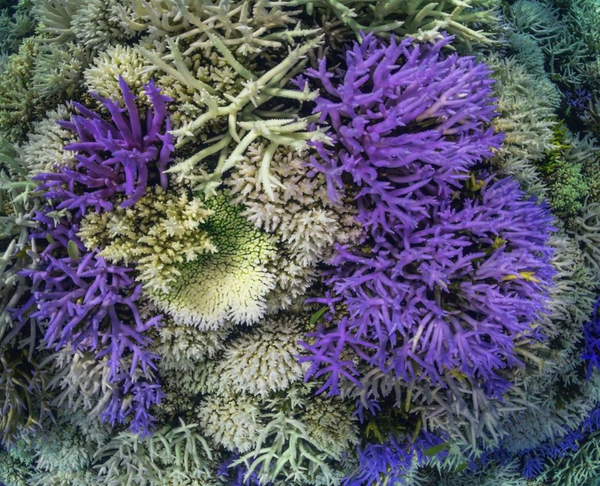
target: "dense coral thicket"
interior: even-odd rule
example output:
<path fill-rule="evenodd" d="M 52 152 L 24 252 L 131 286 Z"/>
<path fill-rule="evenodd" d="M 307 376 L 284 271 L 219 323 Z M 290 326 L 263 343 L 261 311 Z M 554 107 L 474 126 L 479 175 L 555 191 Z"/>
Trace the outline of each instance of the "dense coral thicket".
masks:
<path fill-rule="evenodd" d="M 0 483 L 8 486 L 91 485 L 190 486 L 446 486 L 590 484 L 597 469 L 600 389 L 598 305 L 600 266 L 600 101 L 600 59 L 597 0 L 416 0 L 360 2 L 345 0 L 0 0 Z"/>
<path fill-rule="evenodd" d="M 369 35 L 347 52 L 345 70 L 328 74 L 325 61 L 308 75 L 323 82 L 327 95 L 317 99 L 315 110 L 331 125 L 334 151 L 322 145 L 313 165 L 327 176 L 331 193 L 343 186 L 345 175 L 357 185 L 358 220 L 369 229 L 370 240 L 362 251 L 339 245 L 327 283 L 332 289 L 332 296 L 322 302 L 343 305 L 338 326 L 315 333 L 315 343 L 306 346 L 312 353 L 310 374 L 330 374 L 326 385 L 336 394 L 340 377 L 353 378 L 359 373 L 343 351 L 352 350 L 368 367 L 375 366 L 409 382 L 427 380 L 444 385 L 444 374 L 452 370 L 481 381 L 488 394 L 500 396 L 510 386 L 499 371 L 522 363 L 514 345 L 520 339 L 539 340 L 543 338 L 533 325 L 544 312 L 553 271 L 549 261 L 552 254 L 546 244 L 553 226 L 547 208 L 526 197 L 515 181 L 475 175 L 474 166 L 490 153 L 499 140 L 487 126 L 494 111 L 488 69 L 472 59 L 440 53 L 447 40 L 431 46 L 411 46 L 409 41 L 386 45 Z"/>

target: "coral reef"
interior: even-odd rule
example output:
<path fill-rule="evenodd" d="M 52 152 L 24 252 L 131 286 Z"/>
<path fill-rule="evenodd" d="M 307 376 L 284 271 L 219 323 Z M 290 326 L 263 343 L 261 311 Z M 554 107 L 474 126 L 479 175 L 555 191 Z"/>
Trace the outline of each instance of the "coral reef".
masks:
<path fill-rule="evenodd" d="M 0 485 L 99 486 L 103 485 L 184 486 L 477 486 L 591 485 L 596 481 L 600 422 L 600 59 L 597 0 L 376 0 L 0 0 Z"/>

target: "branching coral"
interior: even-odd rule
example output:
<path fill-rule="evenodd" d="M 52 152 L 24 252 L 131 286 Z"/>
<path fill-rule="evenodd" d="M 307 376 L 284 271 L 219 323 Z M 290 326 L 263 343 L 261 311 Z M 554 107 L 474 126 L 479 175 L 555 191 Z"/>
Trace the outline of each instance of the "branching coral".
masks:
<path fill-rule="evenodd" d="M 281 314 L 262 323 L 260 327 L 254 331 L 237 339 L 228 345 L 222 360 L 218 364 L 216 372 L 224 379 L 235 393 L 247 393 L 265 398 L 274 392 L 287 389 L 290 385 L 303 377 L 303 370 L 295 357 L 302 353 L 302 348 L 298 343 L 303 336 L 303 328 L 296 317 Z"/>
<path fill-rule="evenodd" d="M 74 157 L 79 161 L 75 170 L 65 168 L 59 173 L 49 173 L 38 176 L 44 183 L 48 198 L 58 199 L 57 209 L 79 210 L 83 214 L 87 208 L 106 211 L 113 209 L 113 203 L 109 200 L 119 194 L 128 196 L 119 206 L 130 207 L 144 195 L 152 177 L 157 177 L 162 188 L 166 189 L 168 182 L 164 172 L 171 159 L 172 139 L 169 134 L 170 126 L 165 103 L 171 99 L 160 94 L 160 90 L 151 82 L 144 88 L 154 108 L 146 110 L 146 127 L 143 127 L 133 94 L 122 77 L 119 81 L 126 109 L 122 109 L 113 100 L 97 97 L 112 116 L 111 122 L 104 120 L 101 116 L 78 103 L 72 103 L 82 115 L 75 115 L 70 122 L 59 122 L 59 125 L 77 134 L 78 141 L 63 148 L 80 153 Z"/>
<path fill-rule="evenodd" d="M 148 66 L 143 56 L 135 47 L 125 46 L 119 44 L 108 48 L 97 55 L 94 59 L 91 66 L 84 73 L 85 84 L 91 92 L 95 92 L 106 99 L 112 97 L 119 92 L 119 77 L 122 77 L 136 96 L 144 96 L 143 88 L 150 80 L 150 73 L 146 72 Z"/>
<path fill-rule="evenodd" d="M 282 60 L 275 62 L 265 71 L 256 68 L 245 59 L 238 60 L 226 44 L 226 39 L 214 34 L 209 34 L 209 44 L 231 68 L 231 73 L 241 81 L 233 85 L 234 91 L 221 93 L 203 79 L 206 68 L 201 61 L 196 73 L 190 72 L 176 43 L 169 42 L 173 64 L 167 62 L 156 53 L 140 47 L 142 52 L 154 65 L 184 86 L 183 93 L 188 89 L 194 95 L 193 101 L 201 103 L 198 117 L 173 131 L 179 140 L 177 146 L 182 146 L 203 131 L 205 137 L 210 138 L 211 143 L 189 158 L 168 170 L 177 174 L 179 180 L 188 180 L 210 194 L 221 184 L 222 176 L 242 160 L 245 152 L 252 143 L 260 139 L 267 139 L 272 144 L 268 154 L 273 153 L 278 146 L 286 146 L 301 151 L 307 147 L 307 140 L 324 140 L 323 135 L 317 131 L 307 131 L 309 120 L 298 115 L 297 101 L 315 99 L 317 93 L 287 89 L 288 82 L 302 69 L 306 62 L 305 56 L 321 42 L 320 38 L 309 39 L 285 55 L 283 46 L 274 54 L 274 58 Z M 292 105 L 289 111 L 278 110 L 274 111 L 269 108 L 276 100 Z M 210 164 L 211 159 L 218 162 L 210 174 L 202 162 Z M 299 36 L 304 37 L 313 32 L 300 31 Z M 265 155 L 265 165 L 269 164 L 271 158 Z M 184 106 L 191 104 L 184 99 Z M 230 147 L 235 142 L 235 148 Z"/>
<path fill-rule="evenodd" d="M 55 110 L 48 112 L 45 118 L 33 123 L 26 142 L 21 146 L 23 162 L 28 171 L 33 175 L 56 171 L 63 167 L 75 168 L 76 162 L 74 152 L 63 148 L 75 141 L 75 134 L 59 125 L 57 121 L 67 121 L 75 111 L 71 104 L 61 105 Z"/>
<path fill-rule="evenodd" d="M 142 486 L 158 486 L 164 484 L 182 485 L 189 484 L 203 484 L 210 485 L 215 478 L 209 469 L 212 453 L 204 437 L 198 432 L 197 425 L 180 419 L 177 426 L 166 426 L 155 432 L 151 437 L 141 438 L 128 432 L 122 432 L 114 437 L 107 445 L 97 451 L 95 455 L 98 467 L 98 475 L 105 484 L 138 484 Z M 193 482 L 194 478 L 199 482 Z"/>
<path fill-rule="evenodd" d="M 320 112 L 321 120 L 332 123 L 332 143 L 338 150 L 334 155 L 322 144 L 316 144 L 323 161 L 314 160 L 313 165 L 327 176 L 329 196 L 336 201 L 335 188 L 343 188 L 342 175 L 349 174 L 360 189 L 357 195 L 359 210 L 358 220 L 368 228 L 380 226 L 387 228 L 398 223 L 416 227 L 420 216 L 436 197 L 448 197 L 468 175 L 469 167 L 492 153 L 492 147 L 498 147 L 500 137 L 484 126 L 495 116 L 488 68 L 470 57 L 444 56 L 439 51 L 452 40 L 448 37 L 432 45 L 412 45 L 410 39 L 397 44 L 393 38 L 389 46 L 382 44 L 373 36 L 367 36 L 360 45 L 356 42 L 346 55 L 346 71 L 328 72 L 326 58 L 322 59 L 317 70 L 309 70 L 308 74 L 322 83 L 326 95 L 317 99 L 315 112 Z"/>
<path fill-rule="evenodd" d="M 246 208 L 243 214 L 259 228 L 274 234 L 279 240 L 277 255 L 272 270 L 277 280 L 277 287 L 270 295 L 270 308 L 288 307 L 297 296 L 302 296 L 314 280 L 316 265 L 332 257 L 334 243 L 357 243 L 363 236 L 361 228 L 354 220 L 355 211 L 350 204 L 336 206 L 327 197 L 324 178 L 317 174 L 310 174 L 307 168 L 310 152 L 299 156 L 292 150 L 260 143 L 251 145 L 245 158 L 238 165 L 227 182 L 236 203 L 243 204 Z"/>
<path fill-rule="evenodd" d="M 72 99 L 78 94 L 83 76 L 83 72 L 89 62 L 89 56 L 84 49 L 73 43 L 66 44 L 52 44 L 40 45 L 33 70 L 32 87 L 41 99 L 51 99 L 55 102 L 62 99 Z"/>
<path fill-rule="evenodd" d="M 96 50 L 117 42 L 131 39 L 135 33 L 120 21 L 120 2 L 113 0 L 93 0 L 89 1 L 75 0 L 34 0 L 34 15 L 40 21 L 43 32 L 47 33 L 51 40 L 56 43 L 61 43 L 75 40 L 85 48 L 91 50 Z"/>
<path fill-rule="evenodd" d="M 205 208 L 202 200 L 197 197 L 190 200 L 185 192 L 178 197 L 164 191 L 160 187 L 149 191 L 133 207 L 125 209 L 119 206 L 112 211 L 101 213 L 88 213 L 81 222 L 79 235 L 89 251 L 100 249 L 99 254 L 111 262 L 135 263 L 139 274 L 137 278 L 149 292 L 169 293 L 171 285 L 182 275 L 177 266 L 192 263 L 206 253 L 213 253 L 217 251 L 208 234 L 202 227 L 208 218 L 213 212 Z"/>
<path fill-rule="evenodd" d="M 409 382 L 430 380 L 435 384 L 451 386 L 444 376 L 453 371 L 479 381 L 488 395 L 500 397 L 510 386 L 500 370 L 522 364 L 515 347 L 518 340 L 535 341 L 541 338 L 533 323 L 544 313 L 553 271 L 549 261 L 553 251 L 546 246 L 552 227 L 548 209 L 525 196 L 514 180 L 479 179 L 472 173 L 468 181 L 466 171 L 483 158 L 498 141 L 485 124 L 494 115 L 487 69 L 468 58 L 442 57 L 438 51 L 447 41 L 438 42 L 437 48 L 426 46 L 408 48 L 409 42 L 386 46 L 369 37 L 347 54 L 347 69 L 336 87 L 330 80 L 336 76 L 326 72 L 324 63 L 311 76 L 321 78 L 331 99 L 319 97 L 316 108 L 335 130 L 333 138 L 339 148 L 334 156 L 322 147 L 320 153 L 325 160 L 312 162 L 327 176 L 333 196 L 337 187 L 344 187 L 342 176 L 347 173 L 360 188 L 357 198 L 359 220 L 370 230 L 371 244 L 360 249 L 339 246 L 328 282 L 335 295 L 319 300 L 330 305 L 340 302 L 348 311 L 339 315 L 337 328 L 317 330 L 314 344 L 305 344 L 312 356 L 300 360 L 312 362 L 308 375 L 329 376 L 322 390 L 338 393 L 338 379 L 345 377 L 360 384 L 353 375 L 360 373 L 350 360 L 355 356 L 367 366 L 391 372 Z M 449 69 L 447 78 L 440 74 Z"/>
<path fill-rule="evenodd" d="M 394 2 L 379 0 L 370 5 L 354 0 L 335 1 L 331 0 L 292 0 L 289 5 L 304 5 L 310 13 L 314 9 L 323 9 L 331 12 L 359 36 L 363 33 L 373 32 L 384 35 L 394 34 L 400 36 L 410 36 L 422 40 L 432 40 L 445 32 L 457 36 L 457 42 L 470 48 L 475 44 L 493 44 L 493 30 L 499 19 L 498 11 L 499 3 L 494 0 L 469 0 L 460 4 L 443 0 L 433 5 L 425 0 L 410 0 L 403 2 Z"/>
<path fill-rule="evenodd" d="M 72 122 L 62 122 L 65 127 L 79 134 L 79 141 L 68 147 L 89 154 L 76 156 L 78 163 L 74 169 L 63 167 L 59 172 L 43 173 L 38 176 L 43 182 L 44 196 L 49 206 L 35 216 L 41 227 L 34 237 L 49 242 L 40 255 L 39 265 L 23 271 L 39 288 L 16 313 L 22 322 L 33 319 L 47 320 L 43 342 L 58 349 L 69 344 L 74 349 L 93 352 L 98 360 L 106 355 L 110 382 L 114 385 L 109 400 L 103 403 L 103 419 L 112 423 L 123 422 L 132 415 L 130 426 L 133 431 L 147 432 L 153 420 L 148 410 L 151 404 L 160 402 L 161 394 L 153 373 L 155 356 L 145 349 L 152 340 L 144 333 L 158 325 L 159 316 L 143 321 L 136 306 L 142 287 L 135 284 L 130 269 L 110 264 L 95 251 L 88 252 L 77 235 L 78 226 L 88 209 L 111 209 L 116 195 L 125 194 L 130 204 L 144 196 L 148 182 L 148 163 L 155 162 L 160 172 L 169 160 L 169 137 L 160 133 L 166 117 L 165 100 L 153 84 L 147 86 L 146 91 L 156 110 L 148 110 L 144 132 L 132 93 L 121 79 L 122 94 L 129 114 L 127 121 L 123 116 L 123 110 L 112 101 L 102 100 L 112 116 L 112 124 L 80 105 L 75 105 L 83 115 L 74 117 Z M 166 186 L 166 176 L 158 177 Z"/>
<path fill-rule="evenodd" d="M 22 141 L 29 128 L 31 123 L 39 114 L 39 107 L 36 103 L 36 97 L 32 87 L 32 78 L 34 58 L 37 51 L 37 44 L 32 40 L 26 40 L 21 46 L 18 53 L 11 55 L 0 73 L 0 135 L 12 142 Z"/>

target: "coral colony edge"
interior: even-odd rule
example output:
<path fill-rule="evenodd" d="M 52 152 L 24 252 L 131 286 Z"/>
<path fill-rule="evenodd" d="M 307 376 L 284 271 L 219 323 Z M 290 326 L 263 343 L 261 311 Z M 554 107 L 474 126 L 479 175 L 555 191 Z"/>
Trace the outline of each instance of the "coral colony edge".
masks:
<path fill-rule="evenodd" d="M 600 476 L 600 45 L 598 0 L 373 0 L 0 0 L 0 486 L 599 486 Z"/>

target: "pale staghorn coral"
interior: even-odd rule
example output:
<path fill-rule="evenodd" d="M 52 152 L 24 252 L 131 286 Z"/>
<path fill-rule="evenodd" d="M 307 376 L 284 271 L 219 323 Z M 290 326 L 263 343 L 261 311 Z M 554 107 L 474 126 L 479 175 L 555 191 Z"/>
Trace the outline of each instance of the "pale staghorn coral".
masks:
<path fill-rule="evenodd" d="M 252 477 L 261 484 L 273 482 L 277 484 L 302 484 L 337 485 L 345 475 L 339 453 L 343 450 L 348 450 L 349 446 L 357 443 L 357 431 L 354 418 L 343 412 L 345 405 L 340 402 L 331 402 L 323 408 L 310 397 L 311 387 L 296 384 L 287 390 L 285 396 L 279 396 L 263 401 L 260 417 L 264 426 L 258 435 L 254 437 L 256 445 L 253 449 L 241 456 L 232 466 L 243 465 L 245 469 L 244 480 Z M 335 432 L 331 431 L 332 423 L 339 418 L 343 420 L 335 425 Z M 328 438 L 324 438 L 328 434 L 333 434 Z"/>
<path fill-rule="evenodd" d="M 308 131 L 310 119 L 299 116 L 298 102 L 314 99 L 318 93 L 307 90 L 300 91 L 287 88 L 288 83 L 306 64 L 306 55 L 321 43 L 321 37 L 309 39 L 286 54 L 285 48 L 281 48 L 264 59 L 275 59 L 264 72 L 255 68 L 253 63 L 235 56 L 229 49 L 224 38 L 210 32 L 209 37 L 211 48 L 220 54 L 240 81 L 232 83 L 230 92 L 220 92 L 203 79 L 202 70 L 195 73 L 190 71 L 177 44 L 169 41 L 170 56 L 163 56 L 141 47 L 141 52 L 159 69 L 173 78 L 185 88 L 183 100 L 177 97 L 176 102 L 183 102 L 185 106 L 196 103 L 200 106 L 197 117 L 172 132 L 178 139 L 177 147 L 183 146 L 198 136 L 210 139 L 203 148 L 187 159 L 175 165 L 168 172 L 176 173 L 179 181 L 186 180 L 210 194 L 221 185 L 223 175 L 239 163 L 249 146 L 257 140 L 265 139 L 275 146 L 288 146 L 300 151 L 306 149 L 310 140 L 326 141 L 327 137 L 318 130 Z M 284 102 L 291 107 L 273 110 L 271 105 L 275 102 Z M 212 162 L 216 162 L 216 167 L 209 168 Z"/>
<path fill-rule="evenodd" d="M 81 222 L 79 235 L 86 247 L 90 250 L 100 249 L 100 255 L 112 262 L 136 263 L 139 273 L 137 280 L 143 283 L 146 290 L 165 293 L 169 293 L 171 284 L 181 276 L 178 265 L 195 261 L 201 255 L 208 252 L 212 253 L 217 250 L 202 226 L 214 212 L 205 208 L 203 201 L 197 197 L 191 198 L 184 192 L 178 196 L 172 193 L 167 193 L 159 187 L 154 187 L 131 208 L 124 208 L 119 205 L 113 211 L 101 213 L 88 213 Z"/>
<path fill-rule="evenodd" d="M 193 47 L 205 47 L 211 32 L 219 32 L 224 36 L 226 45 L 239 54 L 247 55 L 260 53 L 263 49 L 275 46 L 280 48 L 282 40 L 288 40 L 302 33 L 288 29 L 300 21 L 296 16 L 300 11 L 288 8 L 286 2 L 273 2 L 261 0 L 240 0 L 232 2 L 221 0 L 124 0 L 120 5 L 121 22 L 124 26 L 144 36 L 144 43 L 150 45 L 156 40 L 161 40 L 168 37 L 175 39 L 185 39 L 193 42 Z"/>
<path fill-rule="evenodd" d="M 600 203 L 594 202 L 585 205 L 580 215 L 573 219 L 572 227 L 568 229 L 568 233 L 578 245 L 586 263 L 592 271 L 595 279 L 600 278 Z"/>
<path fill-rule="evenodd" d="M 234 393 L 246 393 L 264 398 L 275 392 L 287 389 L 291 384 L 303 379 L 305 368 L 298 363 L 296 356 L 303 352 L 303 348 L 298 343 L 304 336 L 304 326 L 301 318 L 286 314 L 281 314 L 270 318 L 262 322 L 259 327 L 231 342 L 227 347 L 222 358 L 217 366 L 217 372 Z"/>
<path fill-rule="evenodd" d="M 399 2 L 383 0 L 367 3 L 356 0 L 291 0 L 290 5 L 305 6 L 310 14 L 313 9 L 322 9 L 332 12 L 360 38 L 360 32 L 368 33 L 372 32 L 382 35 L 394 34 L 400 37 L 410 36 L 419 40 L 428 41 L 440 37 L 443 31 L 456 36 L 457 42 L 462 47 L 470 50 L 475 45 L 489 45 L 495 43 L 494 32 L 498 22 L 500 1 L 492 0 L 469 0 L 458 2 L 443 0 L 433 3 L 426 0 L 410 0 Z"/>
<path fill-rule="evenodd" d="M 102 484 L 110 485 L 133 484 L 141 486 L 160 486 L 169 484 L 175 486 L 211 486 L 217 483 L 211 466 L 212 452 L 205 438 L 199 433 L 197 424 L 187 423 L 181 417 L 178 424 L 165 426 L 158 430 L 150 437 L 142 438 L 129 432 L 121 432 L 95 454 L 96 469 Z"/>
<path fill-rule="evenodd" d="M 271 295 L 269 309 L 288 308 L 295 299 L 300 297 L 315 280 L 317 264 L 326 260 L 332 256 L 335 243 L 357 243 L 363 236 L 363 231 L 354 218 L 355 210 L 351 204 L 335 205 L 327 196 L 327 186 L 321 174 L 311 174 L 308 166 L 311 150 L 299 154 L 289 148 L 261 142 L 252 144 L 245 155 L 226 182 L 236 203 L 243 204 L 246 208 L 243 214 L 258 227 L 272 234 L 279 239 L 279 250 L 273 264 L 273 271 L 277 279 L 277 286 Z"/>

